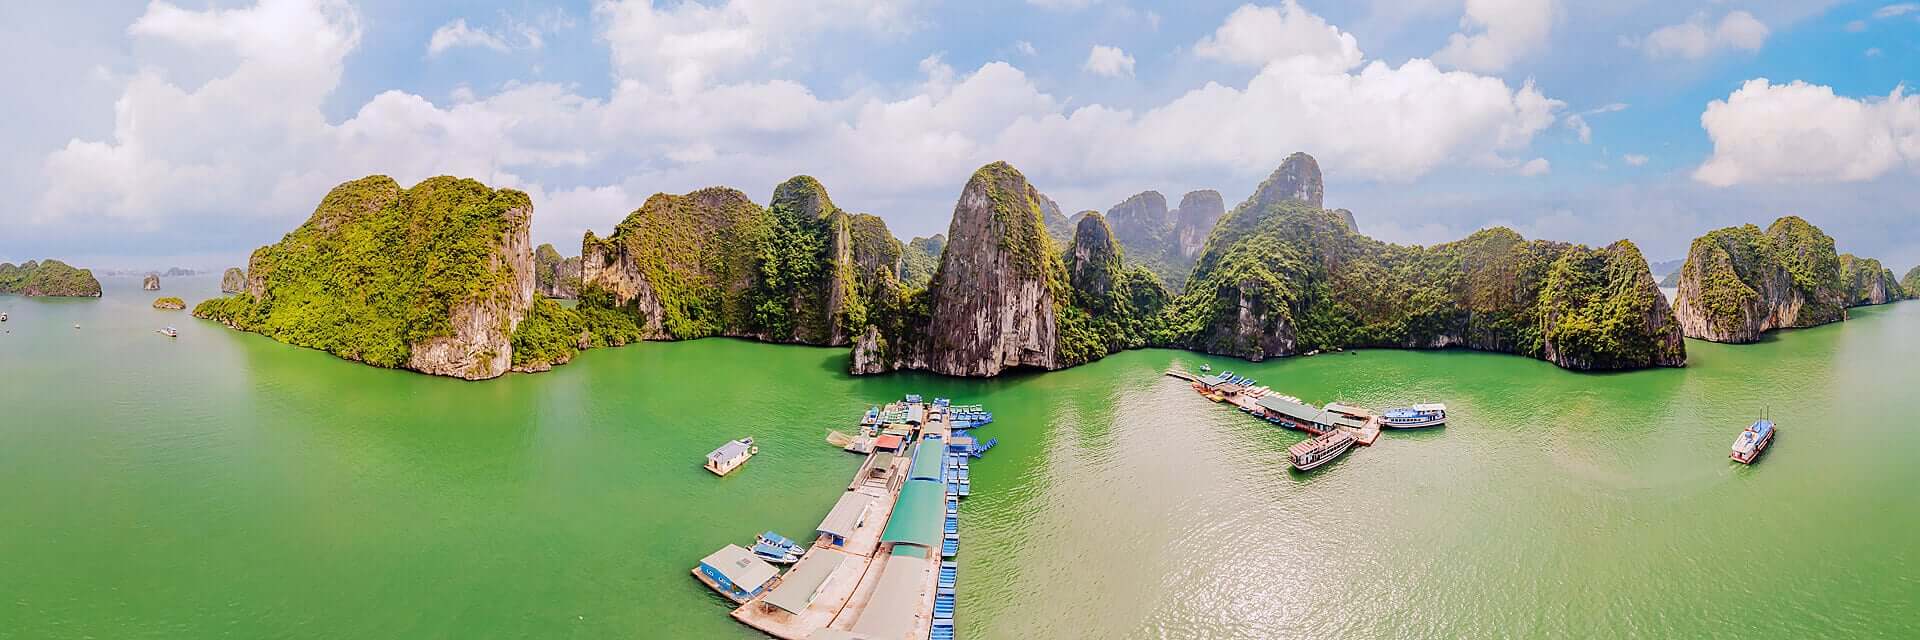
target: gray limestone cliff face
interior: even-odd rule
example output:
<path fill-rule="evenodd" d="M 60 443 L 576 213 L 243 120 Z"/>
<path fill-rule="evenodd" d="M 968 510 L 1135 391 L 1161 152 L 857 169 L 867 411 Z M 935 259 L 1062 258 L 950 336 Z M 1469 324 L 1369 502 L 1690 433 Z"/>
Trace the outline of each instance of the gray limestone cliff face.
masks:
<path fill-rule="evenodd" d="M 1753 225 L 1715 230 L 1695 240 L 1680 274 L 1674 311 L 1687 337 L 1725 343 L 1749 343 L 1758 341 L 1765 332 L 1781 328 L 1807 327 L 1847 320 L 1847 292 L 1832 238 L 1798 217 L 1790 216 L 1779 219 L 1763 232 Z"/>
<path fill-rule="evenodd" d="M 452 307 L 449 320 L 454 329 L 453 335 L 426 339 L 412 345 L 407 368 L 426 373 L 476 380 L 497 377 L 511 370 L 513 332 L 524 319 L 533 301 L 535 274 L 530 232 L 532 210 L 530 206 L 510 209 L 501 214 L 506 224 L 488 260 L 491 269 L 507 269 L 512 275 L 495 290 L 458 303 Z"/>
<path fill-rule="evenodd" d="M 1217 190 L 1199 190 L 1185 194 L 1173 215 L 1175 223 L 1175 233 L 1179 254 L 1189 262 L 1197 257 L 1213 227 L 1225 213 L 1224 200 Z"/>
<path fill-rule="evenodd" d="M 1316 160 L 1306 153 L 1297 152 L 1288 156 L 1276 170 L 1259 187 L 1251 199 L 1256 207 L 1262 208 L 1287 200 L 1295 200 L 1316 208 L 1324 208 L 1324 187 L 1322 174 Z"/>
<path fill-rule="evenodd" d="M 221 292 L 228 294 L 239 293 L 246 290 L 247 282 L 245 273 L 240 268 L 229 268 L 224 271 L 221 282 Z"/>
<path fill-rule="evenodd" d="M 160 290 L 161 287 L 159 274 L 151 272 L 145 275 L 142 285 L 143 290 L 151 291 Z"/>
<path fill-rule="evenodd" d="M 1041 212 L 1044 199 L 1016 169 L 1004 163 L 995 163 L 979 169 L 968 182 L 955 207 L 936 279 L 929 285 L 925 331 L 912 335 L 886 335 L 870 328 L 854 343 L 851 370 L 856 373 L 875 373 L 895 369 L 920 369 L 951 376 L 990 377 L 1012 368 L 1058 368 L 1054 285 L 1065 281 Z"/>

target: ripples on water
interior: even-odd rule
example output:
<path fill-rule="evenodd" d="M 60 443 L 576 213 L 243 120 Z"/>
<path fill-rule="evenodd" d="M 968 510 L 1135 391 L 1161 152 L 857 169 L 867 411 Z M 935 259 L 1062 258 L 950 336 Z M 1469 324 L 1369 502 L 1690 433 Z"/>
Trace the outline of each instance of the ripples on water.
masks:
<path fill-rule="evenodd" d="M 1920 434 L 1894 417 L 1920 413 L 1920 303 L 1856 312 L 1856 320 L 1737 347 L 1691 342 L 1692 367 L 1611 375 L 1580 375 L 1497 353 L 1373 351 L 1251 364 L 1164 350 L 1128 352 L 1073 370 L 976 382 L 912 375 L 853 379 L 840 373 L 845 352 L 711 340 L 594 351 L 551 373 L 473 384 L 365 367 L 149 308 L 131 278 L 97 301 L 0 301 L 15 317 L 0 338 L 0 360 L 12 374 L 0 388 L 0 532 L 1 637 L 439 637 L 756 637 L 685 573 L 706 552 L 770 528 L 792 535 L 809 531 L 843 488 L 857 461 L 820 443 L 867 406 L 911 391 L 989 405 L 997 421 L 979 433 L 1002 444 L 973 466 L 975 492 L 962 509 L 960 631 L 968 638 L 1583 637 L 1918 637 L 1920 503 L 1912 499 Z M 1435 399 L 1451 405 L 1454 421 L 1443 429 L 1395 433 L 1309 475 L 1288 468 L 1284 449 L 1303 437 L 1206 401 L 1160 371 L 1208 361 L 1319 405 L 1336 399 L 1378 408 Z M 1777 444 L 1752 468 L 1726 461 L 1727 444 L 1765 407 L 1784 428 Z M 762 442 L 762 455 L 725 480 L 698 469 L 707 449 L 744 434 Z M 210 295 L 218 280 L 168 279 L 169 294 L 185 289 Z M 182 328 L 177 342 L 150 333 L 164 323 Z"/>

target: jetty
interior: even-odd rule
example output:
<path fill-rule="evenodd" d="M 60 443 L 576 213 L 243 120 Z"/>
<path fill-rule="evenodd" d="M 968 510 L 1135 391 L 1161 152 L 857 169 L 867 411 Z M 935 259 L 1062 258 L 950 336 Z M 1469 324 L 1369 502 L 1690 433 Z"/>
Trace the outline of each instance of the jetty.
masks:
<path fill-rule="evenodd" d="M 1216 375 L 1199 375 L 1175 367 L 1166 371 L 1167 376 L 1187 381 L 1197 393 L 1215 402 L 1232 405 L 1244 412 L 1272 423 L 1319 437 L 1335 431 L 1345 432 L 1357 444 L 1371 447 L 1381 436 L 1383 421 L 1381 416 L 1367 409 L 1338 402 L 1331 403 L 1323 407 L 1316 407 L 1298 398 L 1273 392 L 1269 387 L 1261 386 L 1253 379 L 1224 371 Z"/>
<path fill-rule="evenodd" d="M 902 401 L 869 410 L 858 425 L 859 435 L 830 433 L 829 443 L 866 456 L 843 493 L 815 530 L 816 538 L 790 570 L 772 580 L 766 588 L 745 598 L 730 616 L 771 636 L 787 640 L 952 639 L 959 536 L 957 509 L 961 497 L 970 494 L 970 459 L 985 451 L 969 436 L 954 434 L 991 423 L 991 415 L 978 406 L 954 407 L 943 398 L 928 402 L 912 394 Z"/>

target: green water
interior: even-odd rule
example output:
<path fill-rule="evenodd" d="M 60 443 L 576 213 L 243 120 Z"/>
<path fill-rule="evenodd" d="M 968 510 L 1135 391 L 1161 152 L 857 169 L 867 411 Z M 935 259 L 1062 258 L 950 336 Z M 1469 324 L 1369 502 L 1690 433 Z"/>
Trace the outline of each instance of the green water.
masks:
<path fill-rule="evenodd" d="M 1002 445 L 973 466 L 974 496 L 962 507 L 960 633 L 967 638 L 1584 637 L 1913 637 L 1920 632 L 1920 424 L 1920 302 L 1855 312 L 1856 320 L 1740 347 L 1691 342 L 1688 369 L 1582 376 L 1522 358 L 1478 353 L 1373 351 L 1253 364 L 1210 360 L 1315 403 L 1448 402 L 1455 417 L 1445 429 L 1396 433 L 1308 476 L 1287 470 L 1283 449 L 1301 438 L 1203 400 L 1160 370 L 1206 359 L 1180 351 L 1136 351 L 1068 371 L 976 382 L 910 375 L 855 379 L 842 374 L 845 351 L 708 340 L 594 351 L 553 372 L 473 384 L 363 366 L 157 310 L 133 279 L 110 280 L 104 300 L 0 300 L 13 319 L 0 326 L 0 638 L 757 638 L 687 572 L 703 554 L 767 528 L 801 536 L 826 512 L 858 462 L 821 442 L 871 404 L 911 391 L 988 404 Z M 1757 466 L 1729 463 L 1728 444 L 1765 407 L 1784 428 Z M 757 437 L 762 454 L 721 480 L 699 468 L 704 452 L 742 434 Z M 213 296 L 217 278 L 168 278 L 166 295 Z M 180 326 L 177 341 L 152 333 L 166 323 Z"/>

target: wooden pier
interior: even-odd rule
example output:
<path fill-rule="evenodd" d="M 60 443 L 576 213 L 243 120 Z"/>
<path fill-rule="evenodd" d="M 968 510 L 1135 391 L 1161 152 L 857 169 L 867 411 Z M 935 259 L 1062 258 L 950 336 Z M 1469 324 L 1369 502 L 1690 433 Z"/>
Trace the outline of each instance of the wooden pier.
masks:
<path fill-rule="evenodd" d="M 843 545 L 830 544 L 828 536 L 819 536 L 797 564 L 762 593 L 734 610 L 730 617 L 782 640 L 806 640 L 810 638 L 885 638 L 889 640 L 925 640 L 932 627 L 941 556 L 940 549 L 915 547 L 895 553 L 896 543 L 881 542 L 916 457 L 915 455 L 870 452 L 850 483 L 848 492 L 868 495 L 873 502 Z M 940 446 L 943 472 L 950 438 L 950 414 L 930 403 L 921 403 L 922 423 L 914 427 L 910 441 L 916 446 Z M 810 594 L 778 595 L 787 576 L 818 576 L 826 574 Z M 805 603 L 798 612 L 785 609 L 797 600 Z M 901 402 L 887 408 L 906 408 Z M 808 589 L 808 584 L 796 584 L 795 588 Z M 928 435 L 938 436 L 938 440 L 926 441 Z"/>

